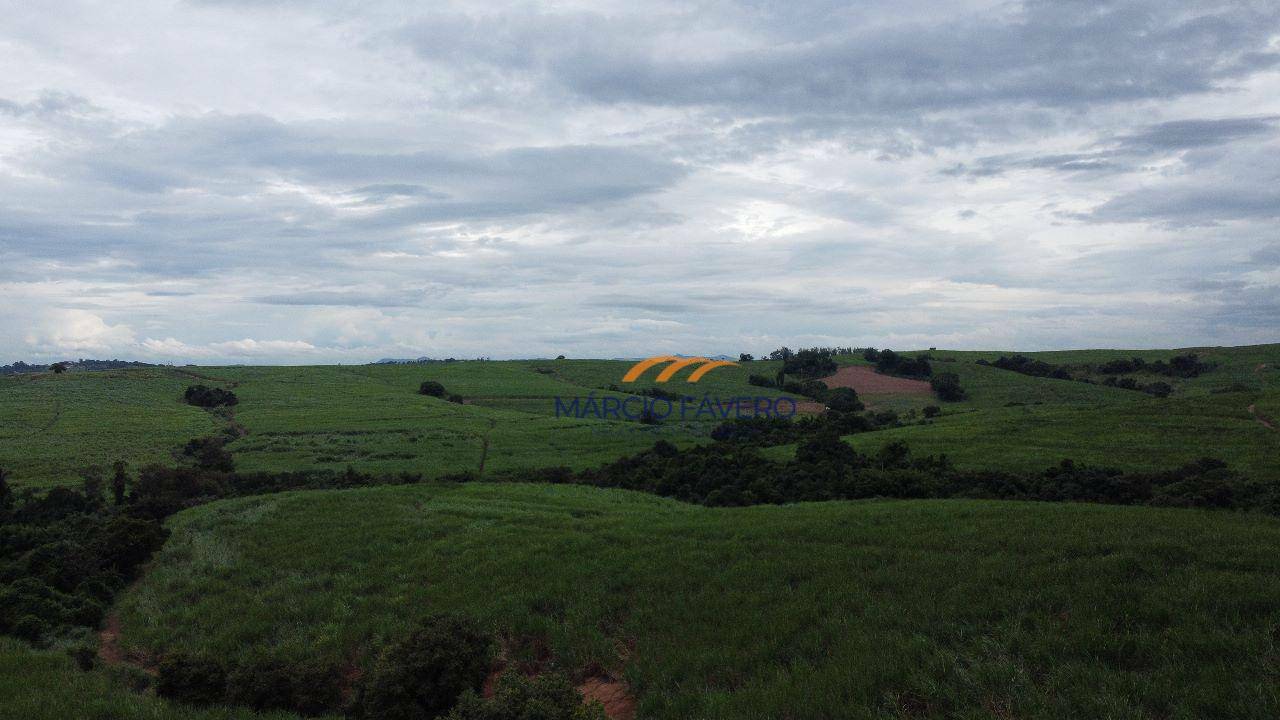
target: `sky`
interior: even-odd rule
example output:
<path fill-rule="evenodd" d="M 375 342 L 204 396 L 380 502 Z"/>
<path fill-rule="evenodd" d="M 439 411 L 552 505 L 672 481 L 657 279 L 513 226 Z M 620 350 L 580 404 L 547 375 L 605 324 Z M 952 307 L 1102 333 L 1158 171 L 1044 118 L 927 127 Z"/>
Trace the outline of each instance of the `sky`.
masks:
<path fill-rule="evenodd" d="M 386 357 L 631 357 L 664 353 L 729 354 L 814 345 L 976 349 L 1135 348 L 1280 343 L 1280 2 L 888 1 L 389 3 L 372 0 L 131 0 L 0 2 L 0 363 L 90 357 L 185 363 L 359 363 Z"/>

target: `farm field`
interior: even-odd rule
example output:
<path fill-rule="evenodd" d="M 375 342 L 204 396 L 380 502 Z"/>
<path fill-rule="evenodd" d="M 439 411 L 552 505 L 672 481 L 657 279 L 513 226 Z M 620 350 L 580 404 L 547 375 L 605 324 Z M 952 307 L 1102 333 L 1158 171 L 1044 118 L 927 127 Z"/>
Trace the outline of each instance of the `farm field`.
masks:
<path fill-rule="evenodd" d="M 1280 620 L 1280 521 L 1256 515 L 1063 504 L 960 501 L 837 502 L 728 509 L 701 508 L 626 491 L 516 484 L 464 484 L 295 493 L 219 502 L 182 513 L 170 522 L 175 533 L 143 580 L 118 602 L 125 646 L 149 652 L 182 649 L 226 658 L 261 652 L 288 658 L 310 653 L 343 666 L 368 662 L 368 651 L 428 610 L 464 610 L 507 641 L 516 660 L 546 649 L 554 666 L 576 675 L 602 672 L 627 680 L 643 718 L 987 717 L 993 708 L 1008 717 L 1269 718 L 1280 712 L 1274 673 L 1274 629 Z"/>
<path fill-rule="evenodd" d="M 589 468 L 651 446 L 660 437 L 681 446 L 703 442 L 718 420 L 669 421 L 655 427 L 616 419 L 556 417 L 556 398 L 628 397 L 614 389 L 632 362 L 605 360 L 468 362 L 415 365 L 279 367 L 165 368 L 60 375 L 46 374 L 0 377 L 0 466 L 11 470 L 16 486 L 77 484 L 79 470 L 89 465 L 169 463 L 186 440 L 228 431 L 237 469 L 275 471 L 303 468 L 354 469 L 377 473 L 420 473 L 427 477 L 553 466 Z M 1280 416 L 1280 345 L 1197 350 L 1215 369 L 1196 378 L 1173 380 L 1174 392 L 1168 399 L 1098 384 L 1027 376 L 974 362 L 998 358 L 1002 353 L 932 352 L 938 372 L 955 372 L 968 395 L 962 402 L 944 403 L 942 417 L 920 423 L 919 411 L 939 402 L 929 394 L 861 394 L 870 409 L 900 412 L 906 426 L 848 439 L 861 449 L 903 439 L 919 454 L 944 453 L 963 466 L 1023 471 L 1042 468 L 1064 458 L 1137 470 L 1159 470 L 1210 454 L 1261 478 L 1280 478 L 1280 433 L 1268 430 L 1249 409 L 1273 419 Z M 655 388 L 694 397 L 779 396 L 781 391 L 747 384 L 749 373 L 773 377 L 779 362 L 758 361 L 716 370 L 694 385 L 683 380 L 687 373 L 659 386 L 650 376 L 626 388 L 633 391 Z M 182 403 L 182 390 L 195 382 L 232 389 L 241 400 L 232 413 L 204 411 Z M 1137 355 L 1154 362 L 1185 351 L 1079 351 L 1026 354 L 1055 363 L 1096 363 Z M 419 383 L 432 379 L 466 399 L 464 405 L 416 394 Z M 840 356 L 838 363 L 867 366 L 860 357 Z M 771 455 L 786 456 L 786 447 L 769 449 Z"/>
<path fill-rule="evenodd" d="M 426 615 L 448 611 L 474 620 L 500 649 L 495 667 L 561 673 L 582 689 L 604 688 L 629 709 L 610 718 L 1270 718 L 1280 714 L 1274 641 L 1280 615 L 1280 522 L 1265 492 L 1280 483 L 1280 345 L 1195 350 L 1211 368 L 1191 378 L 1135 373 L 1138 381 L 1168 380 L 1168 397 L 1107 385 L 1093 367 L 1134 356 L 1166 361 L 1188 350 L 1031 353 L 1092 382 L 1020 374 L 989 364 L 1010 353 L 930 352 L 933 374 L 954 373 L 966 396 L 944 403 L 925 382 L 878 374 L 861 355 L 841 355 L 831 384 L 855 388 L 868 416 L 891 418 L 854 434 L 763 447 L 751 455 L 765 495 L 746 493 L 713 466 L 647 486 L 608 476 L 614 487 L 640 487 L 653 493 L 512 479 L 582 482 L 583 474 L 521 475 L 513 471 L 618 467 L 642 478 L 630 455 L 702 463 L 727 446 L 710 438 L 721 417 L 647 424 L 620 418 L 556 417 L 557 400 L 622 399 L 658 389 L 695 398 L 792 395 L 748 380 L 775 377 L 783 363 L 763 360 L 716 370 L 699 383 L 620 382 L 632 362 L 620 360 L 467 361 L 408 365 L 167 367 L 0 377 L 0 469 L 41 532 L 67 532 L 68 541 L 23 530 L 3 536 L 22 548 L 0 588 L 0 622 L 34 644 L 0 637 L 0 716 L 205 719 L 297 718 L 220 704 L 183 705 L 161 697 L 150 674 L 165 657 L 213 658 L 228 667 L 326 667 L 351 688 L 376 668 L 380 652 Z M 1244 477 L 1210 469 L 1128 506 L 976 499 L 974 494 L 920 495 L 909 485 L 933 467 L 897 465 L 823 476 L 833 457 L 855 464 L 838 439 L 873 461 L 901 442 L 914 458 L 945 454 L 960 470 L 1016 473 L 1030 483 L 1061 461 L 1154 474 L 1213 456 Z M 231 491 L 212 480 L 161 468 L 141 504 L 135 494 L 95 506 L 80 477 L 86 466 L 196 468 L 184 444 L 219 437 L 238 474 L 355 470 L 359 486 L 323 484 L 341 476 L 302 473 L 300 484 Z M 106 583 L 68 581 L 96 566 L 83 558 L 124 536 L 159 549 L 137 572 L 109 564 Z M 183 401 L 193 384 L 234 392 L 236 404 L 204 410 Z M 823 495 L 813 478 L 883 484 L 869 494 Z M 1161 504 L 1214 505 L 1221 492 L 1235 493 L 1237 511 L 1152 507 Z M 425 381 L 437 382 L 462 402 L 418 393 Z M 809 461 L 761 471 L 758 457 L 786 461 L 808 453 Z M 415 484 L 383 484 L 400 472 L 423 478 Z M 23 491 L 61 488 L 47 504 Z M 1030 486 L 1024 494 L 976 496 L 1053 499 Z M 86 650 L 98 654 L 90 671 L 75 668 Z M 137 516 L 121 537 L 119 516 Z M 0 496 L 0 520 L 15 501 Z M 58 521 L 67 506 L 81 521 Z"/>

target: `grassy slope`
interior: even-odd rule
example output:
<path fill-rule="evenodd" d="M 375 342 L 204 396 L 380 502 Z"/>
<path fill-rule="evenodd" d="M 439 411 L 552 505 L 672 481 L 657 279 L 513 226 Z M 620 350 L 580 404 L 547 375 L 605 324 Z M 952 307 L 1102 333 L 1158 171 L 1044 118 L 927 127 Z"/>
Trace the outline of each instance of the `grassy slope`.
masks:
<path fill-rule="evenodd" d="M 630 361 L 571 360 L 565 361 L 464 362 L 415 366 L 247 367 L 141 370 L 0 378 L 0 465 L 12 470 L 19 486 L 74 482 L 77 469 L 122 458 L 133 464 L 170 461 L 172 450 L 191 438 L 225 428 L 225 421 L 179 402 L 182 389 L 198 381 L 232 387 L 241 399 L 235 418 L 249 434 L 231 445 L 242 469 L 356 468 L 378 472 L 419 472 L 429 476 L 479 469 L 482 455 L 486 471 L 563 464 L 578 468 L 597 465 L 648 446 L 660 436 L 686 445 L 704 438 L 710 423 L 666 423 L 660 429 L 612 420 L 556 418 L 554 397 L 622 396 L 602 389 L 619 382 Z M 974 364 L 975 359 L 999 357 L 1000 352 L 935 352 L 937 370 L 958 373 L 970 399 L 945 406 L 946 416 L 934 422 L 852 439 L 860 448 L 902 438 L 919 452 L 946 452 L 964 466 L 1040 469 L 1065 457 L 1138 469 L 1160 469 L 1208 454 L 1218 456 L 1259 477 L 1280 478 L 1280 433 L 1266 431 L 1246 410 L 1252 402 L 1265 415 L 1280 417 L 1280 345 L 1198 350 L 1219 368 L 1197 379 L 1176 382 L 1177 392 L 1167 400 L 1098 385 L 1030 377 Z M 661 386 L 672 392 L 726 396 L 775 394 L 745 383 L 750 372 L 772 376 L 779 363 L 760 362 L 715 370 L 696 385 L 676 380 Z M 1151 361 L 1183 352 L 1169 351 L 1075 351 L 1031 354 L 1058 363 L 1098 362 L 1138 354 Z M 872 407 L 910 411 L 937 402 L 931 397 L 867 396 Z M 469 398 L 467 406 L 416 395 L 418 384 L 430 378 Z M 655 386 L 653 370 L 636 388 Z"/>
<path fill-rule="evenodd" d="M 415 366 L 226 367 L 38 375 L 0 379 L 0 465 L 13 471 L 16 484 L 29 486 L 74 482 L 79 468 L 122 458 L 134 465 L 172 461 L 172 452 L 190 438 L 211 434 L 227 426 L 224 420 L 180 402 L 182 392 L 189 384 L 202 383 L 232 388 L 240 399 L 234 418 L 248 435 L 230 445 L 242 470 L 267 470 L 352 466 L 373 472 L 418 472 L 434 477 L 445 473 L 478 470 L 483 455 L 486 471 L 565 464 L 577 468 L 598 465 L 649 446 L 660 436 L 684 445 L 704 437 L 712 423 L 667 423 L 659 429 L 627 421 L 555 417 L 555 397 L 626 396 L 601 389 L 619 381 L 631 363 L 618 361 L 464 362 Z M 674 379 L 661 387 L 684 393 L 775 394 L 746 384 L 746 370 L 727 368 L 713 372 L 697 385 Z M 472 399 L 465 406 L 416 394 L 419 384 L 425 379 L 441 380 L 449 390 Z M 651 380 L 630 387 L 653 387 Z"/>
<path fill-rule="evenodd" d="M 963 467 L 1035 471 L 1068 457 L 1080 462 L 1139 470 L 1166 469 L 1207 455 L 1223 459 L 1258 478 L 1280 480 L 1280 433 L 1267 430 L 1246 410 L 1250 404 L 1273 418 L 1280 416 L 1280 345 L 1196 349 L 1201 358 L 1219 364 L 1215 370 L 1190 380 L 1169 380 L 1176 388 L 1170 399 L 1155 399 L 1143 393 L 1072 381 L 1036 378 L 977 364 L 978 359 L 993 360 L 1008 353 L 935 351 L 935 372 L 956 372 L 969 397 L 958 403 L 940 403 L 932 397 L 866 397 L 872 407 L 907 411 L 931 404 L 942 404 L 945 414 L 939 419 L 892 430 L 845 438 L 862 451 L 873 451 L 893 439 L 907 442 L 916 454 L 945 453 Z M 1057 364 L 1094 363 L 1137 355 L 1149 361 L 1171 357 L 1187 350 L 1136 351 L 1118 350 L 1088 350 L 1023 354 Z M 784 446 L 766 450 L 765 455 L 783 460 L 792 455 L 795 448 Z M 1169 379 L 1156 376 L 1138 376 L 1141 383 Z M 843 358 L 845 364 L 864 364 L 861 359 Z"/>
<path fill-rule="evenodd" d="M 192 708 L 171 704 L 153 697 L 132 692 L 100 672 L 83 673 L 75 669 L 67 654 L 35 650 L 16 640 L 0 636 L 0 720 L 66 720 L 84 718 L 106 720 L 297 720 L 295 715 L 277 713 L 261 714 L 230 708 Z"/>
<path fill-rule="evenodd" d="M 95 463 L 106 467 L 121 458 L 133 463 L 172 462 L 174 449 L 193 437 L 210 434 L 222 424 L 207 413 L 181 402 L 182 391 L 193 381 L 170 370 L 147 369 L 55 375 L 51 373 L 0 377 L 0 466 L 14 473 L 15 483 L 27 485 L 74 479 L 81 468 Z"/>
<path fill-rule="evenodd" d="M 511 638 L 544 638 L 559 664 L 572 672 L 596 664 L 625 673 L 639 696 L 642 717 L 1061 717 L 1272 718 L 1280 714 L 1275 633 L 1280 623 L 1280 521 L 1249 515 L 1081 505 L 954 501 L 833 503 L 734 509 L 705 509 L 632 493 L 567 486 L 467 484 L 287 494 L 214 503 L 174 517 L 174 535 L 153 568 L 121 602 L 125 644 L 161 650 L 183 646 L 233 656 L 255 648 L 288 656 L 315 653 L 347 663 L 421 613 L 448 608 L 473 614 Z"/>

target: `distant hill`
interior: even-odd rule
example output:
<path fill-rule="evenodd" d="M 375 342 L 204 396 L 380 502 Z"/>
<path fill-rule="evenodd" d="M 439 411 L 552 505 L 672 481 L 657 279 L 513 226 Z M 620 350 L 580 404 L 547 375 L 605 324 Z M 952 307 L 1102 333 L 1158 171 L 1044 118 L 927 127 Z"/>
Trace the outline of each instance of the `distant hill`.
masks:
<path fill-rule="evenodd" d="M 62 361 L 68 371 L 99 371 L 133 367 L 152 367 L 156 365 L 136 361 L 85 359 L 80 359 L 75 361 Z M 50 370 L 53 364 L 29 364 L 22 361 L 18 361 L 10 365 L 0 366 L 0 375 L 8 375 L 25 373 L 46 372 Z"/>

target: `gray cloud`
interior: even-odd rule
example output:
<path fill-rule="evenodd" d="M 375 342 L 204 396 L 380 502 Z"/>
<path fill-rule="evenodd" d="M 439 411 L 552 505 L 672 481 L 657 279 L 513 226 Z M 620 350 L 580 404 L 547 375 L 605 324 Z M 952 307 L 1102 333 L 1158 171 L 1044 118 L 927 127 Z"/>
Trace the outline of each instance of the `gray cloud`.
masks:
<path fill-rule="evenodd" d="M 0 298 L 42 312 L 0 317 L 0 345 L 39 360 L 90 347 L 112 355 L 207 361 L 360 359 L 392 355 L 642 355 L 658 349 L 714 354 L 810 343 L 981 347 L 1128 346 L 1261 341 L 1276 305 L 1276 219 L 1280 212 L 1279 10 L 1266 4 L 1131 2 L 758 2 L 618 4 L 589 9 L 441 2 L 419 12 L 391 2 L 212 0 L 176 4 L 131 0 L 126 14 L 72 0 L 13 9 L 0 32 L 0 60 L 16 70 L 0 80 Z M 135 51 L 115 56 L 100 42 L 104 35 Z"/>

